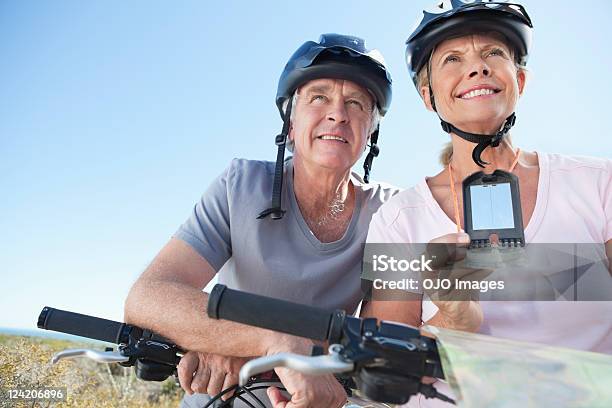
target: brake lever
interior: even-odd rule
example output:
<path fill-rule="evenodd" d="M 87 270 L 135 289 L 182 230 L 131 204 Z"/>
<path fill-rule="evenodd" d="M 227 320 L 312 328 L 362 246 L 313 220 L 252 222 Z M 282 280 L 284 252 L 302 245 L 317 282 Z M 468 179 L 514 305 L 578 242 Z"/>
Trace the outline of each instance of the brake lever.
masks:
<path fill-rule="evenodd" d="M 125 356 L 117 351 L 108 351 L 104 352 L 87 349 L 68 349 L 56 353 L 52 356 L 51 363 L 55 364 L 64 359 L 84 357 L 102 363 L 117 363 L 129 361 L 130 357 Z"/>
<path fill-rule="evenodd" d="M 284 367 L 298 371 L 305 374 L 315 375 L 326 374 L 332 374 L 348 372 L 354 370 L 354 363 L 348 362 L 342 357 L 341 353 L 343 349 L 342 345 L 334 344 L 329 347 L 329 355 L 315 356 L 316 357 L 300 355 L 291 353 L 280 353 L 251 360 L 244 364 L 239 373 L 239 385 L 242 386 L 246 385 L 250 378 L 258 374 L 272 370 L 277 367 Z"/>

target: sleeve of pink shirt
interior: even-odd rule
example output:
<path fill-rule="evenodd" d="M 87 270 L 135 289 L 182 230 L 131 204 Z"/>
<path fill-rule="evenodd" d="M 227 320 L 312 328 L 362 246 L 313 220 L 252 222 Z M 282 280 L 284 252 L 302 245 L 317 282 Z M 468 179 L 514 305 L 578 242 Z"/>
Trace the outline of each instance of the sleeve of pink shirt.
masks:
<path fill-rule="evenodd" d="M 387 202 L 380 207 L 378 211 L 374 214 L 370 223 L 366 243 L 396 243 L 407 242 L 405 237 L 395 228 L 395 224 L 393 221 L 397 215 L 392 202 Z"/>

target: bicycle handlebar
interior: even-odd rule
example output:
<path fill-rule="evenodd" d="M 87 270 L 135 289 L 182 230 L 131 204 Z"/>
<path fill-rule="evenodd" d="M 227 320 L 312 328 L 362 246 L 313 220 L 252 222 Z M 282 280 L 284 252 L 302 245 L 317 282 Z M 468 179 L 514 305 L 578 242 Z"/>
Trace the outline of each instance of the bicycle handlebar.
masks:
<path fill-rule="evenodd" d="M 124 337 L 128 335 L 126 332 L 127 325 L 123 323 L 81 314 L 48 307 L 44 307 L 39 316 L 37 327 L 41 329 L 56 331 L 117 344 L 121 343 Z"/>
<path fill-rule="evenodd" d="M 241 369 L 241 381 L 246 381 L 249 375 L 280 364 L 304 372 L 325 372 L 333 366 L 333 372 L 354 379 L 358 388 L 368 397 L 375 401 L 399 404 L 405 403 L 411 395 L 420 393 L 429 398 L 438 398 L 451 402 L 450 398 L 438 393 L 433 386 L 421 383 L 421 379 L 427 376 L 444 377 L 435 340 L 421 335 L 416 327 L 383 321 L 379 323 L 373 318 L 360 319 L 346 315 L 343 311 L 331 311 L 230 289 L 218 283 L 210 293 L 207 312 L 210 318 L 224 319 L 316 340 L 328 340 L 336 350 L 324 358 L 289 355 L 260 357 Z"/>
<path fill-rule="evenodd" d="M 55 362 L 61 359 L 82 356 L 88 357 L 101 362 L 117 362 L 126 367 L 135 366 L 138 378 L 149 381 L 162 381 L 175 372 L 183 351 L 170 341 L 150 331 L 128 324 L 48 307 L 44 307 L 39 316 L 37 324 L 38 328 L 60 332 L 116 344 L 118 344 L 119 354 L 110 352 L 100 353 L 93 352 L 87 353 L 83 349 L 71 350 L 57 354 L 54 358 Z"/>
<path fill-rule="evenodd" d="M 210 294 L 207 312 L 211 318 L 224 319 L 311 339 L 329 341 L 331 354 L 322 358 L 290 355 L 270 356 L 254 360 L 241 371 L 241 382 L 246 382 L 252 374 L 280 365 L 311 373 L 337 372 L 341 378 L 353 381 L 365 396 L 375 401 L 399 404 L 405 403 L 412 394 L 421 393 L 429 398 L 438 398 L 448 401 L 452 400 L 438 393 L 432 386 L 420 383 L 423 376 L 444 377 L 435 340 L 421 335 L 417 328 L 410 326 L 368 318 L 362 319 L 348 316 L 341 310 L 332 311 L 252 294 L 229 289 L 223 285 L 216 285 Z M 45 306 L 39 317 L 37 327 L 119 344 L 119 352 L 111 354 L 89 353 L 85 350 L 69 350 L 57 357 L 62 358 L 85 356 L 101 361 L 124 360 L 118 364 L 125 366 L 135 366 L 138 379 L 160 381 L 175 373 L 183 351 L 174 344 L 150 331 L 127 324 L 52 308 Z"/>
<path fill-rule="evenodd" d="M 290 353 L 280 353 L 251 360 L 244 364 L 241 368 L 239 374 L 239 385 L 243 386 L 248 383 L 249 379 L 259 374 L 267 372 L 279 367 L 286 367 L 305 374 L 311 375 L 332 374 L 336 374 L 353 371 L 354 369 L 354 363 L 346 361 L 336 352 L 330 350 L 331 354 L 316 356 L 307 356 Z"/>
<path fill-rule="evenodd" d="M 339 339 L 346 313 L 342 310 L 331 311 L 324 309 L 295 303 L 230 289 L 223 285 L 217 284 L 213 288 L 209 296 L 207 314 L 214 319 L 223 319 L 306 338 L 323 341 L 328 340 L 333 343 Z"/>

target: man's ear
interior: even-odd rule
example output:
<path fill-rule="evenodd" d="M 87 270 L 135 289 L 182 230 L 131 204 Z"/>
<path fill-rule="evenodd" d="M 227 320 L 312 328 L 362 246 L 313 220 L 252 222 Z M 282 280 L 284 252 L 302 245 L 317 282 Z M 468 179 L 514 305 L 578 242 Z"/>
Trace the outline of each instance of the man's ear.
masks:
<path fill-rule="evenodd" d="M 289 127 L 287 133 L 287 143 L 291 141 L 293 141 L 293 125 L 290 120 Z"/>
<path fill-rule="evenodd" d="M 522 96 L 526 83 L 527 78 L 527 74 L 525 70 L 521 69 L 519 69 L 517 73 L 517 80 L 519 92 L 519 96 Z"/>
<path fill-rule="evenodd" d="M 429 89 L 429 86 L 425 85 L 420 88 L 420 93 L 425 106 L 428 110 L 433 112 L 434 110 L 432 105 L 431 100 Z"/>

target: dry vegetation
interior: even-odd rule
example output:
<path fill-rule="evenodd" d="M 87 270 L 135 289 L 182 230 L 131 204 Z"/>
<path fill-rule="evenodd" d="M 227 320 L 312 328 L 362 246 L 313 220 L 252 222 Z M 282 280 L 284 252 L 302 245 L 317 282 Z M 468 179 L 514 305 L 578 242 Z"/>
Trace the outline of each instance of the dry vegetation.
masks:
<path fill-rule="evenodd" d="M 128 408 L 145 407 L 178 407 L 183 394 L 182 390 L 174 383 L 174 376 L 161 383 L 140 381 L 136 378 L 132 368 L 125 368 L 115 364 L 101 364 L 85 359 L 63 360 L 55 365 L 51 365 L 50 360 L 53 353 L 68 348 L 94 348 L 102 350 L 101 346 L 75 343 L 68 341 L 19 336 L 0 335 L 0 388 L 29 387 L 67 387 L 67 400 L 62 402 L 36 401 L 9 401 L 5 393 L 0 396 L 0 407 L 124 407 Z"/>

